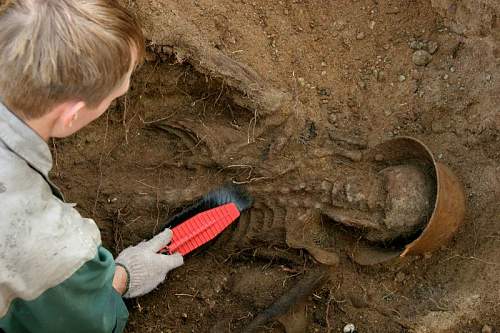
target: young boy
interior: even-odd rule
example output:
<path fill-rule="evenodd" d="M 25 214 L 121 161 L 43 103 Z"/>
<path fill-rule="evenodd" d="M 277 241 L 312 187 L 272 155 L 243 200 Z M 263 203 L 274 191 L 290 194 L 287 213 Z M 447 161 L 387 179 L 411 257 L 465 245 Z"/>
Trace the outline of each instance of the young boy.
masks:
<path fill-rule="evenodd" d="M 129 314 L 121 297 L 136 297 L 150 292 L 164 280 L 168 271 L 183 264 L 183 256 L 156 254 L 171 240 L 171 230 L 166 230 L 150 240 L 124 250 L 114 262 L 112 255 L 101 245 L 100 233 L 94 221 L 81 217 L 71 204 L 65 203 L 62 194 L 47 177 L 52 165 L 52 158 L 47 143 L 50 137 L 67 137 L 103 114 L 113 100 L 127 92 L 132 71 L 143 60 L 144 42 L 140 28 L 131 16 L 113 0 L 12 0 L 4 3 L 0 10 L 0 330 L 9 333 L 39 332 L 69 332 L 73 333 L 122 332 Z"/>

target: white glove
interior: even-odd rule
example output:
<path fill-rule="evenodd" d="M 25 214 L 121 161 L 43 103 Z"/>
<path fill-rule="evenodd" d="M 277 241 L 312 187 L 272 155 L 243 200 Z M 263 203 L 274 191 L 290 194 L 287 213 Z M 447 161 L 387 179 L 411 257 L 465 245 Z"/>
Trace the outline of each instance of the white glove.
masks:
<path fill-rule="evenodd" d="M 172 230 L 166 229 L 148 241 L 144 241 L 135 246 L 127 248 L 120 253 L 115 262 L 125 268 L 128 274 L 128 286 L 127 290 L 123 296 L 127 298 L 137 297 L 148 293 L 165 280 L 167 273 L 171 270 L 183 265 L 183 259 L 182 255 L 177 253 L 172 255 L 158 254 L 160 250 L 170 243 L 172 236 Z"/>

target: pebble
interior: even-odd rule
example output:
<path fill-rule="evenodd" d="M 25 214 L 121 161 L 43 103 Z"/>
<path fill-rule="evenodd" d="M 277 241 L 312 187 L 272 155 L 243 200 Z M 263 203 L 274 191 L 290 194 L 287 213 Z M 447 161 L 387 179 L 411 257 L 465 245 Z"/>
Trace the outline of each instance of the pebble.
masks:
<path fill-rule="evenodd" d="M 424 66 L 431 62 L 432 58 L 431 54 L 428 52 L 424 50 L 418 50 L 413 53 L 412 59 L 415 65 L 420 66 Z"/>
<path fill-rule="evenodd" d="M 433 41 L 429 41 L 427 44 L 427 50 L 428 50 L 430 54 L 432 54 L 436 53 L 439 47 L 439 44 L 437 42 Z"/>
<path fill-rule="evenodd" d="M 346 325 L 345 325 L 343 329 L 343 332 L 346 333 L 354 333 L 356 332 L 356 328 L 354 324 L 350 323 Z"/>
<path fill-rule="evenodd" d="M 297 80 L 301 86 L 305 86 L 305 79 L 301 77 L 300 76 Z"/>
<path fill-rule="evenodd" d="M 446 80 L 450 77 L 449 76 L 448 74 L 444 74 L 442 78 L 444 79 L 442 80 Z"/>
<path fill-rule="evenodd" d="M 401 82 L 404 82 L 406 80 L 406 76 L 404 75 L 400 75 L 398 79 L 400 83 Z"/>
<path fill-rule="evenodd" d="M 482 328 L 481 333 L 493 333 L 493 328 L 489 325 L 484 325 Z"/>
<path fill-rule="evenodd" d="M 361 40 L 365 38 L 365 36 L 364 32 L 359 32 L 356 37 L 357 40 Z"/>

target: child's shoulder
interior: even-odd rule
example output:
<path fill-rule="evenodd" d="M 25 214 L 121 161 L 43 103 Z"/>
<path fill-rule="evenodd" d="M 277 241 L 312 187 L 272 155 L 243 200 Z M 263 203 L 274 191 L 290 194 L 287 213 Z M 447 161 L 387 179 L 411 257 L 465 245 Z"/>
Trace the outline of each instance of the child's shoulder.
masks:
<path fill-rule="evenodd" d="M 50 190 L 50 186 L 45 182 L 44 178 L 23 159 L 16 153 L 12 151 L 0 140 L 0 200 L 2 208 L 7 209 L 11 206 L 15 207 L 19 205 L 25 206 L 27 201 L 32 202 L 27 206 L 37 202 L 37 195 L 40 195 L 48 189 Z"/>

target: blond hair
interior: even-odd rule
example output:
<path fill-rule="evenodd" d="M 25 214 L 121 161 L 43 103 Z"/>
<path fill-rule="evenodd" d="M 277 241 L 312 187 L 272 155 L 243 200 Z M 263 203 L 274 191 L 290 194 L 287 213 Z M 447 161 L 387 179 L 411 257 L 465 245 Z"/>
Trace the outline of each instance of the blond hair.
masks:
<path fill-rule="evenodd" d="M 58 104 L 72 100 L 82 100 L 90 107 L 96 107 L 122 82 L 132 65 L 132 50 L 137 50 L 139 62 L 143 60 L 144 52 L 144 39 L 140 27 L 132 16 L 114 0 L 8 0 L 0 7 L 0 97 L 9 108 L 24 118 L 29 119 L 41 117 Z"/>

